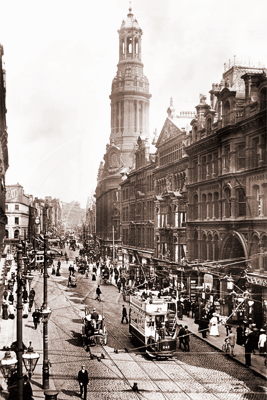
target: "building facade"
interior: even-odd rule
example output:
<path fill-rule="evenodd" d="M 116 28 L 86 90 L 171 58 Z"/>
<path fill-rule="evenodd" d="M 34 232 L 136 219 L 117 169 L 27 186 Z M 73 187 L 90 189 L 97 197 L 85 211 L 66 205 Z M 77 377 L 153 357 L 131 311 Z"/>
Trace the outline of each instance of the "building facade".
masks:
<path fill-rule="evenodd" d="M 4 68 L 3 61 L 4 50 L 2 45 L 0 43 L 0 181 L 1 179 L 0 186 L 0 249 L 2 253 L 4 246 L 4 239 L 6 235 L 6 227 L 7 219 L 5 211 L 6 194 L 5 175 L 9 165 L 8 160 L 8 153 L 7 140 L 8 136 L 7 132 L 6 115 L 7 111 L 6 106 L 6 72 Z"/>
<path fill-rule="evenodd" d="M 116 75 L 112 82 L 112 89 L 110 97 L 111 103 L 111 125 L 110 142 L 106 147 L 106 152 L 104 156 L 104 163 L 101 162 L 98 173 L 97 187 L 95 195 L 96 199 L 96 235 L 102 240 L 102 247 L 108 249 L 112 244 L 114 239 L 118 245 L 121 241 L 120 234 L 120 194 L 118 189 L 121 181 L 121 173 L 128 168 L 133 166 L 134 160 L 136 141 L 140 135 L 147 137 L 149 134 L 149 107 L 151 95 L 149 93 L 149 82 L 143 71 L 142 54 L 142 31 L 130 8 L 125 21 L 123 21 L 119 30 L 119 59 Z"/>
<path fill-rule="evenodd" d="M 187 238 L 188 246 L 188 258 L 198 280 L 198 286 L 205 288 L 205 282 L 209 284 L 212 295 L 226 303 L 226 314 L 232 309 L 235 299 L 230 296 L 225 277 L 231 275 L 237 290 L 245 291 L 249 287 L 253 304 L 254 321 L 260 326 L 266 311 L 267 272 L 266 263 L 267 250 L 266 169 L 267 165 L 266 154 L 266 69 L 234 64 L 226 69 L 220 84 L 213 84 L 211 92 L 211 105 L 206 104 L 206 97 L 200 96 L 200 104 L 196 106 L 197 116 L 191 121 L 192 128 L 186 149 L 189 160 L 189 169 L 187 186 L 188 198 Z M 245 309 L 239 317 L 244 319 Z"/>
<path fill-rule="evenodd" d="M 14 240 L 25 239 L 28 237 L 29 217 L 29 213 L 30 201 L 29 196 L 25 195 L 23 188 L 19 183 L 15 185 L 6 185 L 6 210 L 7 222 L 5 235 L 6 239 Z"/>
<path fill-rule="evenodd" d="M 121 228 L 123 265 L 128 267 L 136 261 L 137 264 L 150 265 L 154 252 L 154 194 L 153 173 L 155 166 L 155 154 L 150 153 L 150 147 L 148 143 L 148 138 L 140 136 L 137 141 L 135 156 L 135 168 L 127 174 L 123 175 L 123 181 L 120 188 L 121 196 Z M 130 270 L 131 280 L 138 280 L 140 272 L 138 268 L 134 268 Z"/>

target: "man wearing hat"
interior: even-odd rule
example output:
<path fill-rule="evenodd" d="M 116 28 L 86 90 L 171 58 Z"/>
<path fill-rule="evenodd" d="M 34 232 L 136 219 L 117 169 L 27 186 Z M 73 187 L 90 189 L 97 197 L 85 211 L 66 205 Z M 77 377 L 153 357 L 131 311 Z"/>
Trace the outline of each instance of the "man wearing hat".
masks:
<path fill-rule="evenodd" d="M 88 373 L 86 369 L 85 371 L 85 365 L 82 365 L 81 368 L 83 368 L 79 371 L 78 376 L 78 380 L 80 387 L 80 397 L 82 398 L 84 392 L 84 400 L 86 400 L 87 396 L 87 386 L 89 382 Z"/>
<path fill-rule="evenodd" d="M 125 305 L 121 306 L 123 307 L 122 310 L 122 318 L 121 323 L 123 324 L 125 318 L 126 320 L 126 324 L 128 324 L 127 310 L 126 309 Z"/>

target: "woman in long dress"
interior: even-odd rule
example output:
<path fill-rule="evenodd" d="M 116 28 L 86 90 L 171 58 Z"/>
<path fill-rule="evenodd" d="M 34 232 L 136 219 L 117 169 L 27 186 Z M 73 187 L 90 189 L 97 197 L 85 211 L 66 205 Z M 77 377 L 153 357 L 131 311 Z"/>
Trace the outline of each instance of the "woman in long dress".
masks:
<path fill-rule="evenodd" d="M 210 321 L 210 331 L 209 335 L 212 336 L 219 336 L 218 325 L 218 320 L 216 314 L 213 314 L 213 316 Z"/>
<path fill-rule="evenodd" d="M 8 305 L 7 301 L 4 300 L 2 304 L 2 319 L 7 320 L 8 318 Z"/>

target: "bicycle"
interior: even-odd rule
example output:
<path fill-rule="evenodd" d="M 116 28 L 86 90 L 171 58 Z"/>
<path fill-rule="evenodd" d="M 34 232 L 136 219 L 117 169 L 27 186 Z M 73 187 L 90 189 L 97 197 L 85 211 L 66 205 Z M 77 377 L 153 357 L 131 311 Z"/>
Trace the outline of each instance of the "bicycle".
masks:
<path fill-rule="evenodd" d="M 231 351 L 231 347 L 229 341 L 230 340 L 225 340 L 222 346 L 222 351 L 225 353 L 229 353 L 230 355 Z"/>

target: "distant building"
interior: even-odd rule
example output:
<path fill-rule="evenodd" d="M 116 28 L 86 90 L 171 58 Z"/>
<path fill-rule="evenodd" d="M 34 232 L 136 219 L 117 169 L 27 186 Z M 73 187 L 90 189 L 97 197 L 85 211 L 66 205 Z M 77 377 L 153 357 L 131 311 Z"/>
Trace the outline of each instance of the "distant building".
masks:
<path fill-rule="evenodd" d="M 29 196 L 24 194 L 23 188 L 19 183 L 15 185 L 8 185 L 6 188 L 6 214 L 7 218 L 6 233 L 6 239 L 15 240 L 23 239 L 28 237 L 29 215 L 30 200 Z"/>
<path fill-rule="evenodd" d="M 62 220 L 65 226 L 65 228 L 72 228 L 82 224 L 85 220 L 86 214 L 86 210 L 80 207 L 80 203 L 75 201 L 70 202 L 72 203 L 68 203 L 62 202 Z"/>
<path fill-rule="evenodd" d="M 6 107 L 6 72 L 4 68 L 2 58 L 4 54 L 4 50 L 2 45 L 0 43 L 0 251 L 2 252 L 4 244 L 3 241 L 6 235 L 6 223 L 7 221 L 5 211 L 5 175 L 7 170 L 9 166 L 8 159 L 8 153 L 7 140 L 8 136 L 7 132 L 6 115 L 7 110 Z"/>

